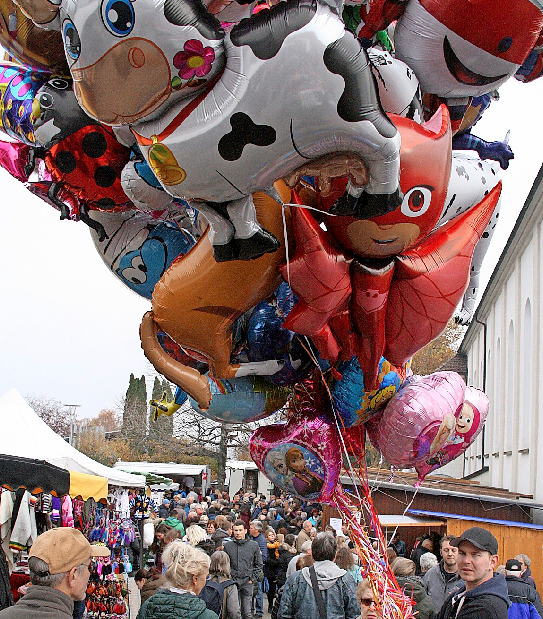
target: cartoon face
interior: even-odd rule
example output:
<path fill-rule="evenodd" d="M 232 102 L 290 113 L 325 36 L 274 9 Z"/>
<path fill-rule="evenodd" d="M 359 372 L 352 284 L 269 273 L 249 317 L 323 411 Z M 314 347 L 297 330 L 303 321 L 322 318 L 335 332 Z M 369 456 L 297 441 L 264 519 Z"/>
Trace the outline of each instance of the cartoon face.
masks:
<path fill-rule="evenodd" d="M 514 74 L 535 44 L 543 23 L 543 16 L 540 2 L 528 0 L 506 0 L 498 5 L 490 0 L 410 0 L 395 32 L 396 56 L 408 64 L 415 72 L 421 84 L 423 91 L 447 98 L 473 96 L 478 96 L 498 87 Z"/>
<path fill-rule="evenodd" d="M 291 448 L 286 452 L 285 457 L 286 462 L 288 468 L 294 472 L 302 472 L 306 468 L 306 464 L 305 459 L 303 454 L 300 450 L 295 448 Z"/>
<path fill-rule="evenodd" d="M 456 432 L 459 434 L 466 434 L 472 429 L 474 420 L 474 412 L 473 408 L 469 402 L 464 402 L 464 403 L 459 416 L 456 422 Z"/>
<path fill-rule="evenodd" d="M 81 105 L 89 115 L 103 123 L 114 125 L 130 124 L 142 119 L 156 116 L 163 106 L 196 94 L 223 68 L 222 43 L 223 33 L 217 20 L 207 13 L 202 5 L 194 0 L 165 0 L 158 5 L 152 0 L 134 2 L 129 0 L 91 0 L 91 2 L 72 2 L 63 4 L 61 33 L 70 70 L 75 81 L 74 90 Z"/>
<path fill-rule="evenodd" d="M 287 466 L 285 460 L 284 455 L 275 451 L 271 451 L 268 456 L 267 459 L 272 467 L 281 475 L 285 476 L 288 472 Z"/>
<path fill-rule="evenodd" d="M 415 245 L 417 241 L 425 237 L 437 223 L 445 200 L 450 171 L 452 153 L 451 148 L 451 136 L 448 113 L 443 106 L 427 124 L 420 125 L 409 119 L 393 116 L 393 120 L 400 132 L 402 139 L 400 162 L 400 183 L 404 196 L 402 203 L 396 210 L 378 217 L 354 220 L 347 217 L 331 217 L 327 222 L 333 234 L 345 247 L 359 256 L 381 258 L 394 256 Z"/>
<path fill-rule="evenodd" d="M 188 252 L 196 242 L 191 234 L 186 231 L 181 230 L 176 226 L 166 223 L 156 225 L 139 249 L 128 252 L 121 257 L 118 268 L 116 272 L 126 285 L 142 296 L 150 299 L 155 285 L 167 269 L 176 258 Z"/>
<path fill-rule="evenodd" d="M 78 104 L 72 89 L 72 80 L 59 77 L 54 77 L 41 87 L 36 94 L 32 106 L 34 115 L 36 119 L 34 123 L 34 130 L 37 142 L 48 149 L 68 136 L 89 125 L 93 125 L 96 123 L 86 115 Z"/>

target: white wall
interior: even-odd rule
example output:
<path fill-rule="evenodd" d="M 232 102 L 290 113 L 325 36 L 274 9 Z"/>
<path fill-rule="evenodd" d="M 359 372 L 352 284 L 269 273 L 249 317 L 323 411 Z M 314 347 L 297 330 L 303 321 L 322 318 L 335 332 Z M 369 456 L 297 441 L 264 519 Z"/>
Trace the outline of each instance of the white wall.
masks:
<path fill-rule="evenodd" d="M 543 503 L 543 484 L 536 483 L 543 478 L 543 458 L 538 458 L 538 445 L 543 444 L 543 425 L 539 420 L 539 412 L 542 408 L 541 371 L 542 357 L 541 309 L 542 304 L 540 280 L 542 268 L 541 259 L 543 204 L 540 192 L 536 192 L 537 206 L 525 216 L 528 220 L 514 239 L 498 273 L 492 277 L 500 284 L 483 299 L 478 318 L 487 325 L 487 339 L 486 392 L 490 401 L 490 409 L 485 431 L 484 455 L 481 437 L 466 452 L 463 463 L 464 475 L 480 470 L 483 462 L 490 468 L 488 472 L 475 478 L 482 483 L 533 496 L 536 501 Z M 477 325 L 470 335 L 467 349 L 468 361 L 468 384 L 483 389 L 484 330 L 482 325 Z"/>

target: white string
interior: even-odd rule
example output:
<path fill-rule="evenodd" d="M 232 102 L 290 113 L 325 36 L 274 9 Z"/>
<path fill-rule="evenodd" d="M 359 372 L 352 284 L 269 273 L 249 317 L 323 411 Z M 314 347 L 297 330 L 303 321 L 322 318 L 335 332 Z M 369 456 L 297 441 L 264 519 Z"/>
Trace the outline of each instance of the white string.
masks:
<path fill-rule="evenodd" d="M 287 275 L 287 282 L 290 288 L 291 287 L 290 274 L 289 244 L 288 238 L 288 234 L 286 222 L 286 216 L 285 212 L 286 210 L 286 206 L 295 206 L 291 204 L 287 204 L 283 203 L 282 212 L 283 231 L 285 246 L 286 267 Z"/>

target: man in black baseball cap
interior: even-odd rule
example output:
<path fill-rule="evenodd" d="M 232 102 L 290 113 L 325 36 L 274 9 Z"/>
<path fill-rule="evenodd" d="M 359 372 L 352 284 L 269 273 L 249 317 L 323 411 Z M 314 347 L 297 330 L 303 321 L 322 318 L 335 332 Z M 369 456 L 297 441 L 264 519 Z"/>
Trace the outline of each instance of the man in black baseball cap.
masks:
<path fill-rule="evenodd" d="M 536 589 L 521 579 L 523 563 L 516 559 L 509 559 L 506 563 L 506 581 L 510 600 L 512 605 L 509 611 L 509 615 L 510 619 L 516 619 L 532 617 L 543 617 L 543 607 L 541 599 Z"/>
<path fill-rule="evenodd" d="M 494 574 L 494 570 L 499 561 L 497 540 L 490 532 L 480 527 L 473 527 L 466 530 L 462 535 L 451 540 L 449 545 L 458 547 L 458 555 L 457 559 L 458 573 L 465 583 L 445 601 L 436 619 L 507 619 L 510 604 L 506 582 L 503 574 Z"/>

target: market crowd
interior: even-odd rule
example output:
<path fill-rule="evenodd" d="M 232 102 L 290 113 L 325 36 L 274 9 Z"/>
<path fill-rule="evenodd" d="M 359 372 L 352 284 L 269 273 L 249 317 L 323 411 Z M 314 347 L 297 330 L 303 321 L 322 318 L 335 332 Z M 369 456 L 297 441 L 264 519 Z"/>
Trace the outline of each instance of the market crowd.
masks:
<path fill-rule="evenodd" d="M 265 608 L 274 619 L 381 619 L 390 615 L 382 603 L 382 590 L 366 577 L 345 528 L 339 531 L 323 525 L 321 506 L 282 495 L 267 498 L 240 491 L 231 497 L 225 491 L 204 497 L 192 489 L 167 495 L 158 505 L 148 495 L 132 493 L 129 506 L 139 534 L 132 545 L 132 575 L 140 590 L 141 606 L 136 619 L 255 619 L 263 616 Z M 543 619 L 543 607 L 530 568 L 530 558 L 522 553 L 499 564 L 498 542 L 491 532 L 481 527 L 471 527 L 458 536 L 446 535 L 440 539 L 422 536 L 408 555 L 406 543 L 394 534 L 387 549 L 387 560 L 400 588 L 411 601 L 416 619 Z M 93 545 L 76 529 L 57 528 L 39 535 L 29 551 L 30 586 L 18 603 L 0 612 L 0 619 L 76 619 L 85 615 L 93 564 L 110 553 L 106 545 Z"/>

